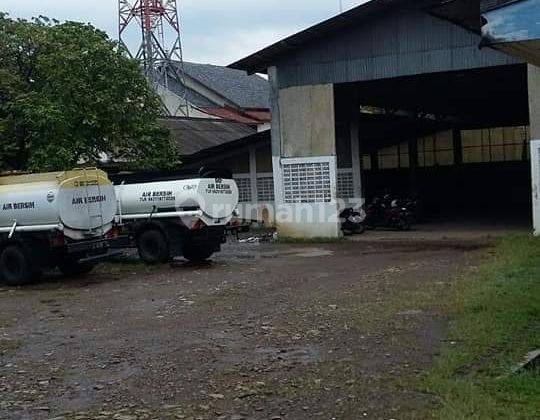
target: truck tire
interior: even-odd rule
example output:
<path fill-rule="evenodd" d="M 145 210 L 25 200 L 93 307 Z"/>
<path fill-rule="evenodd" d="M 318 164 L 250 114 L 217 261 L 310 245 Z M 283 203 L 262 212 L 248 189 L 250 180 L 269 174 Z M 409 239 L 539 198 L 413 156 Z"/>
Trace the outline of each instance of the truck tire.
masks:
<path fill-rule="evenodd" d="M 208 260 L 212 256 L 214 252 L 212 247 L 196 246 L 188 245 L 184 251 L 184 257 L 191 262 L 202 262 Z"/>
<path fill-rule="evenodd" d="M 89 263 L 81 263 L 76 260 L 67 259 L 67 260 L 60 263 L 58 267 L 63 275 L 70 277 L 79 276 L 83 275 L 88 274 L 95 268 L 95 264 Z"/>
<path fill-rule="evenodd" d="M 170 252 L 169 245 L 164 233 L 155 229 L 151 229 L 143 232 L 137 237 L 137 246 L 140 258 L 146 263 L 152 265 L 166 263 L 170 260 Z"/>
<path fill-rule="evenodd" d="M 25 285 L 34 280 L 38 280 L 40 276 L 40 270 L 33 267 L 34 264 L 26 250 L 21 245 L 9 245 L 2 250 L 0 257 L 0 279 L 10 286 L 18 286 Z"/>

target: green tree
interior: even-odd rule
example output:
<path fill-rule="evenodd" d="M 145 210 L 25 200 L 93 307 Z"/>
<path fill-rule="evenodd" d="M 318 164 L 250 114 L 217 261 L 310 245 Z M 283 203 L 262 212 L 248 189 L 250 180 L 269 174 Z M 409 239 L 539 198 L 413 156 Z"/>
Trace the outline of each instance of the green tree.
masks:
<path fill-rule="evenodd" d="M 157 123 L 160 106 L 159 99 L 142 74 L 137 62 L 122 55 L 117 43 L 109 39 L 105 33 L 88 24 L 72 22 L 61 23 L 41 17 L 32 21 L 10 19 L 4 14 L 0 14 L 0 169 L 18 169 L 38 171 L 70 169 L 82 161 L 90 165 L 97 163 L 105 155 L 128 166 L 148 169 L 165 168 L 178 163 L 168 135 Z"/>

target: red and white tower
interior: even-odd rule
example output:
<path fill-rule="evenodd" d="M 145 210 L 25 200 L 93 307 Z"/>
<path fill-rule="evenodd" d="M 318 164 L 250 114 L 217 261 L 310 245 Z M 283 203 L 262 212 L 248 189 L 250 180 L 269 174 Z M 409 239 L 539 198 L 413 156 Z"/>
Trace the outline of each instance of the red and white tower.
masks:
<path fill-rule="evenodd" d="M 179 99 L 178 112 L 167 110 L 171 113 L 188 115 L 188 106 L 185 93 L 181 31 L 178 9 L 176 0 L 119 0 L 119 41 L 132 58 L 139 59 L 149 80 L 156 84 L 158 91 L 171 88 Z M 132 32 L 129 28 L 136 28 L 137 32 Z"/>

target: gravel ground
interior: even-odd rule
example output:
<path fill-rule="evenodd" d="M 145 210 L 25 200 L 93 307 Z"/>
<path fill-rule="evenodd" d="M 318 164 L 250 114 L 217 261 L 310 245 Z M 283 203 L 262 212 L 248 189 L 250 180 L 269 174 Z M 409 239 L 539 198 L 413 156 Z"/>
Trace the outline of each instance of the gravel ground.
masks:
<path fill-rule="evenodd" d="M 67 279 L 52 274 L 42 283 L 20 289 L 0 288 L 0 418 L 15 419 L 194 419 L 397 419 L 426 417 L 434 400 L 414 388 L 414 381 L 431 363 L 446 336 L 447 322 L 437 309 L 454 277 L 476 260 L 482 251 L 470 248 L 413 244 L 379 245 L 345 242 L 325 245 L 231 244 L 210 263 L 197 267 L 180 261 L 171 266 L 148 268 L 128 258 L 121 263 L 105 265 L 84 279 Z"/>

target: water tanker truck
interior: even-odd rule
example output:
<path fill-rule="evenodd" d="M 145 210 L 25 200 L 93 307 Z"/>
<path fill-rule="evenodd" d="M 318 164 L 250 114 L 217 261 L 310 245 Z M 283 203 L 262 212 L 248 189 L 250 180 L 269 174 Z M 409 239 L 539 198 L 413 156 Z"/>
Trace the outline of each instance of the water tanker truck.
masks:
<path fill-rule="evenodd" d="M 191 261 L 204 261 L 220 250 L 225 238 L 225 228 L 233 216 L 238 204 L 239 194 L 235 181 L 231 179 L 211 178 L 194 179 L 130 184 L 123 183 L 115 187 L 118 203 L 117 224 L 121 231 L 119 247 L 129 246 L 136 247 L 142 260 L 149 264 L 165 263 L 177 256 L 182 256 Z"/>
<path fill-rule="evenodd" d="M 109 234 L 112 228 L 116 212 L 116 201 L 114 187 L 104 172 L 96 169 L 84 169 L 61 172 L 24 175 L 0 176 L 0 280 L 11 285 L 22 285 L 38 278 L 44 269 L 58 267 L 64 273 L 70 275 L 82 274 L 91 271 L 97 261 L 109 255 Z"/>

